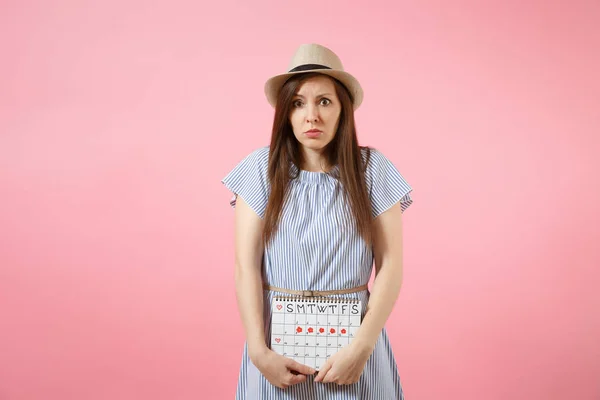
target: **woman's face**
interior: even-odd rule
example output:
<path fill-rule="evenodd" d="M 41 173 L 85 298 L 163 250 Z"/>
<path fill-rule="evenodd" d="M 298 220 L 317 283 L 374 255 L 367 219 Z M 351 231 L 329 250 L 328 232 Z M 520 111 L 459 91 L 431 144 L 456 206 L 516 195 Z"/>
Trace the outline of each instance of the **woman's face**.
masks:
<path fill-rule="evenodd" d="M 341 112 L 341 104 L 336 94 L 335 87 L 331 79 L 325 76 L 317 76 L 308 79 L 300 86 L 292 101 L 292 106 L 290 112 L 290 121 L 295 137 L 305 148 L 318 152 L 322 149 L 334 138 L 337 131 Z M 318 130 L 318 132 L 310 132 L 310 130 Z"/>

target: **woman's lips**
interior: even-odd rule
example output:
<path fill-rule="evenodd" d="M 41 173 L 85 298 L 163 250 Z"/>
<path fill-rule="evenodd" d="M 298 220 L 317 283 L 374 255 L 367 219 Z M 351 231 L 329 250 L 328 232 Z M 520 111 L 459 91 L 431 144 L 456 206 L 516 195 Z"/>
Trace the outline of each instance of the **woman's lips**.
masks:
<path fill-rule="evenodd" d="M 304 134 L 310 138 L 314 138 L 319 137 L 322 133 L 322 131 L 308 131 Z"/>

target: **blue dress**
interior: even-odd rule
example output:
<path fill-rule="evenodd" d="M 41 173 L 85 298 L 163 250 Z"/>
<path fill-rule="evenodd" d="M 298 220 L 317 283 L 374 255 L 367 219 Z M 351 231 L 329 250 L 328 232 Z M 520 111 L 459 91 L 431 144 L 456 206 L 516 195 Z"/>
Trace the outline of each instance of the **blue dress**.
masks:
<path fill-rule="evenodd" d="M 340 182 L 329 173 L 300 170 L 297 179 L 290 182 L 290 195 L 284 206 L 279 228 L 272 241 L 264 250 L 262 273 L 264 282 L 277 287 L 299 290 L 330 290 L 355 287 L 367 283 L 371 275 L 374 258 L 372 250 L 356 232 L 352 223 L 347 229 L 344 218 L 349 214 L 349 208 L 335 189 Z M 399 400 L 404 398 L 399 374 L 386 329 L 384 328 L 358 382 L 350 385 L 314 382 L 314 377 L 310 375 L 305 382 L 282 389 L 271 384 L 249 360 L 247 343 L 244 344 L 236 396 L 237 400 L 305 399 L 374 400 Z M 258 215 L 263 219 L 270 190 L 267 172 L 270 148 L 266 146 L 254 150 L 220 181 L 233 193 L 230 203 L 231 207 L 235 207 L 237 196 L 241 196 Z M 409 194 L 412 189 L 390 160 L 379 151 L 372 148 L 370 161 L 366 170 L 365 177 L 372 205 L 372 216 L 376 217 L 399 201 L 403 212 L 413 202 Z M 284 293 L 264 290 L 264 324 L 266 343 L 270 344 L 271 299 Z M 370 292 L 366 290 L 361 292 L 339 295 L 341 297 L 362 299 L 362 317 L 364 315 Z M 366 150 L 362 149 L 363 160 L 366 161 Z M 290 169 L 296 173 L 296 167 L 292 165 Z"/>

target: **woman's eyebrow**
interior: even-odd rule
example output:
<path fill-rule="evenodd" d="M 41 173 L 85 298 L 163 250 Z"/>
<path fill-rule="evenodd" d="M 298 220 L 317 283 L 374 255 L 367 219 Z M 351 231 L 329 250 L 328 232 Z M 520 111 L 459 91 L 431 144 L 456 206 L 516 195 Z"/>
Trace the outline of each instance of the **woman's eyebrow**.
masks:
<path fill-rule="evenodd" d="M 317 98 L 325 96 L 334 96 L 330 93 L 323 93 L 321 94 L 320 94 L 316 96 Z M 299 94 L 295 94 L 294 96 L 298 97 L 305 98 L 303 95 Z"/>

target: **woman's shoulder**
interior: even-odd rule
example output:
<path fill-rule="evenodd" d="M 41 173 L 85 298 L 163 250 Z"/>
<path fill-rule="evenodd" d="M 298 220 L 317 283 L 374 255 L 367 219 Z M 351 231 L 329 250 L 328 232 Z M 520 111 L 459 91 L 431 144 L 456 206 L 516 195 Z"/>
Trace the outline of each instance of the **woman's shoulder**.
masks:
<path fill-rule="evenodd" d="M 268 169 L 269 146 L 264 146 L 253 149 L 239 160 L 233 169 L 228 174 L 224 180 L 245 177 L 251 178 L 252 177 L 260 177 L 264 179 Z"/>
<path fill-rule="evenodd" d="M 269 153 L 269 146 L 262 146 L 253 149 L 243 157 L 238 166 L 243 166 L 247 169 L 257 170 L 263 172 L 265 172 L 268 167 Z"/>
<path fill-rule="evenodd" d="M 221 181 L 234 195 L 230 200 L 230 205 L 235 208 L 238 195 L 242 197 L 259 216 L 263 219 L 270 188 L 267 177 L 268 158 L 269 150 L 267 146 L 254 149 L 245 156 Z"/>
<path fill-rule="evenodd" d="M 361 154 L 363 163 L 366 167 L 366 170 L 369 171 L 377 167 L 389 159 L 378 149 L 372 146 L 360 146 Z"/>
<path fill-rule="evenodd" d="M 385 155 L 383 151 L 371 146 L 361 147 L 361 154 L 363 159 L 364 171 L 366 180 L 369 187 L 377 180 L 383 180 L 391 178 L 395 174 L 400 174 L 394 163 L 389 157 Z"/>
<path fill-rule="evenodd" d="M 363 155 L 363 159 L 369 158 L 365 171 L 365 175 L 368 189 L 372 202 L 373 217 L 375 217 L 383 212 L 399 201 L 402 203 L 402 212 L 413 203 L 410 194 L 412 188 L 408 183 L 393 161 L 389 158 L 381 151 L 372 147 L 362 149 Z"/>
<path fill-rule="evenodd" d="M 259 170 L 262 175 L 266 175 L 268 170 L 269 159 L 270 151 L 270 146 L 264 146 L 257 148 L 251 153 L 255 160 L 256 166 Z"/>
<path fill-rule="evenodd" d="M 255 148 L 246 156 L 256 161 L 268 161 L 270 146 L 266 145 L 268 146 L 263 146 Z"/>
<path fill-rule="evenodd" d="M 252 152 L 254 153 L 268 156 L 270 148 L 270 146 L 269 145 L 265 145 L 257 148 Z"/>

